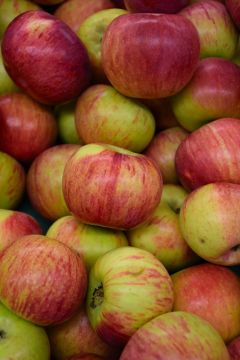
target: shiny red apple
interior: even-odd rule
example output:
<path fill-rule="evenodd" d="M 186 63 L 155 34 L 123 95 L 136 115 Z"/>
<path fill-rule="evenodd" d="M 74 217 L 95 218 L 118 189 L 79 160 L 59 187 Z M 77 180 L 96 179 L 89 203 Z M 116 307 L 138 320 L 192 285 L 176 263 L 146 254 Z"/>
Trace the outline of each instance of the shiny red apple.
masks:
<path fill-rule="evenodd" d="M 125 7 L 130 11 L 134 12 L 153 13 L 166 13 L 171 14 L 179 12 L 182 8 L 188 5 L 189 1 L 190 0 L 170 0 L 172 1 L 166 0 L 124 0 Z"/>

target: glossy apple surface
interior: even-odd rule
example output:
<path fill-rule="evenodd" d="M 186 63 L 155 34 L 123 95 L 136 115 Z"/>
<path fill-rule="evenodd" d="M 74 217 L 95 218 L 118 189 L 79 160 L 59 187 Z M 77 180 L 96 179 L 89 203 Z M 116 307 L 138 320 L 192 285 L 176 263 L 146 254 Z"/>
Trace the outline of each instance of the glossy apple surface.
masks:
<path fill-rule="evenodd" d="M 0 299 L 3 304 L 21 317 L 38 325 L 50 325 L 62 322 L 71 317 L 82 303 L 86 292 L 87 282 L 87 276 L 85 267 L 83 261 L 77 254 L 61 243 L 42 235 L 28 235 L 17 240 L 2 252 L 0 266 L 1 281 L 0 288 Z"/>
<path fill-rule="evenodd" d="M 157 0 L 159 1 L 153 0 L 124 0 L 125 7 L 130 11 L 134 12 L 153 13 L 162 13 L 173 14 L 178 12 L 184 7 L 188 4 L 189 0 L 170 0 L 172 1 L 164 0 Z"/>
<path fill-rule="evenodd" d="M 191 78 L 196 68 L 199 58 L 200 45 L 198 35 L 196 30 L 189 20 L 179 15 L 151 14 L 139 14 L 129 14 L 123 15 L 115 19 L 108 27 L 104 35 L 102 46 L 102 61 L 104 70 L 107 77 L 114 87 L 121 93 L 127 96 L 141 98 L 158 98 L 167 97 L 175 94 L 181 90 L 188 82 Z"/>
<path fill-rule="evenodd" d="M 70 211 L 82 222 L 111 228 L 122 229 L 127 229 L 132 228 L 146 221 L 160 201 L 162 190 L 162 180 L 160 172 L 150 158 L 118 147 L 102 144 L 89 144 L 81 147 L 69 160 L 65 167 L 63 177 L 63 192 L 66 203 Z"/>
<path fill-rule="evenodd" d="M 38 101 L 47 104 L 56 104 L 68 101 L 78 96 L 89 84 L 91 75 L 89 59 L 85 48 L 76 35 L 66 24 L 52 15 L 44 11 L 37 10 L 23 13 L 13 20 L 4 35 L 2 43 L 2 52 L 5 66 L 9 74 L 16 84 L 28 94 Z M 34 72 L 31 66 L 34 64 Z"/>

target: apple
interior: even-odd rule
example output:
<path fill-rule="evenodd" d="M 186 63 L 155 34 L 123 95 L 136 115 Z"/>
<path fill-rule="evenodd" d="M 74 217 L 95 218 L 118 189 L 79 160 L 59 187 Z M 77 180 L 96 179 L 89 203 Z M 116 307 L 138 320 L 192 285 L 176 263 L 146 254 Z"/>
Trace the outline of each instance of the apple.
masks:
<path fill-rule="evenodd" d="M 163 179 L 163 183 L 170 184 L 175 184 L 180 183 L 176 172 L 175 161 L 175 157 L 176 151 L 179 146 L 184 139 L 188 136 L 188 132 L 178 126 L 179 127 L 174 127 L 158 132 L 154 137 L 147 148 L 144 153 L 156 162 L 160 169 Z"/>
<path fill-rule="evenodd" d="M 25 235 L 36 234 L 42 234 L 42 230 L 40 225 L 36 219 L 30 215 L 21 211 L 16 211 L 10 210 L 0 209 L 0 253 L 8 246 L 14 242 L 19 238 Z"/>
<path fill-rule="evenodd" d="M 170 359 L 179 360 L 230 360 L 227 349 L 219 333 L 206 321 L 195 315 L 190 313 L 177 311 L 161 315 L 153 319 L 139 329 L 131 338 L 120 356 L 120 360 L 151 360 L 162 359 L 166 360 Z"/>
<path fill-rule="evenodd" d="M 42 235 L 27 235 L 20 238 L 8 247 L 1 253 L 0 260 L 0 275 L 1 279 L 0 288 L 0 301 L 8 308 L 21 317 L 38 325 L 52 325 L 58 323 L 63 322 L 73 316 L 83 301 L 85 296 L 87 285 L 87 276 L 85 267 L 83 261 L 80 256 L 61 243 Z"/>
<path fill-rule="evenodd" d="M 231 360 L 239 360 L 240 358 L 240 336 L 239 336 L 234 339 L 227 345 Z"/>
<path fill-rule="evenodd" d="M 190 0 L 173 0 L 169 1 L 165 0 L 124 0 L 125 7 L 130 11 L 134 12 L 151 13 L 162 13 L 173 14 L 178 12 L 184 7 L 188 5 L 189 1 Z"/>
<path fill-rule="evenodd" d="M 113 2 L 109 0 L 69 0 L 64 3 L 58 7 L 54 13 L 55 16 L 67 24 L 74 32 L 78 31 L 81 24 L 84 20 L 93 14 L 101 10 L 113 8 L 114 6 Z"/>
<path fill-rule="evenodd" d="M 225 342 L 233 340 L 236 336 L 240 335 L 240 281 L 238 276 L 231 270 L 223 266 L 207 263 L 189 267 L 173 274 L 172 279 L 174 287 L 174 303 L 173 310 L 190 312 L 195 314 L 209 322 L 219 333 Z"/>
<path fill-rule="evenodd" d="M 162 198 L 158 206 L 148 221 L 138 228 L 128 231 L 127 235 L 130 245 L 148 251 L 154 255 L 159 259 L 169 272 L 173 272 L 191 265 L 199 260 L 189 247 L 183 237 L 181 233 L 179 221 L 179 212 L 183 202 L 187 195 L 187 193 L 181 186 L 173 185 L 164 185 L 163 188 Z"/>
<path fill-rule="evenodd" d="M 49 228 L 46 235 L 63 243 L 79 253 L 82 257 L 88 270 L 93 266 L 97 259 L 99 257 L 112 249 L 128 245 L 127 239 L 124 233 L 120 231 L 116 231 L 106 228 L 98 227 L 81 223 L 73 216 L 65 216 L 54 222 Z"/>
<path fill-rule="evenodd" d="M 77 312 L 77 313 L 68 320 L 61 324 L 49 327 L 47 331 L 51 347 L 51 351 L 53 355 L 56 360 L 65 360 L 72 357 L 76 356 L 82 356 L 91 353 L 97 356 L 109 359 L 114 359 L 114 354 L 116 357 L 118 353 L 116 349 L 112 348 L 103 341 L 96 333 L 92 328 L 90 324 L 86 313 L 85 306 L 82 306 Z"/>
<path fill-rule="evenodd" d="M 88 52 L 93 71 L 95 83 L 96 82 L 98 83 L 107 82 L 103 67 L 102 60 L 102 50 L 101 52 L 102 44 L 102 39 L 106 30 L 109 25 L 113 20 L 121 15 L 129 13 L 125 10 L 117 8 L 112 9 L 107 9 L 99 11 L 91 15 L 84 20 L 81 24 L 77 32 L 78 36 L 85 46 Z"/>
<path fill-rule="evenodd" d="M 123 347 L 138 328 L 156 316 L 172 310 L 173 300 L 173 292 L 171 279 L 166 269 L 156 257 L 147 251 L 133 247 L 123 247 L 112 250 L 100 257 L 90 271 L 87 299 L 87 309 L 88 317 L 92 327 L 103 340 L 113 346 L 119 347 Z"/>
<path fill-rule="evenodd" d="M 40 154 L 44 150 L 51 146 L 55 143 L 57 135 L 57 125 L 56 120 L 53 114 L 49 109 L 35 101 L 30 97 L 22 93 L 12 93 L 0 97 L 0 117 L 1 121 L 0 144 L 0 150 L 5 152 L 12 156 L 19 161 L 26 163 L 31 163 L 36 156 Z"/>
<path fill-rule="evenodd" d="M 240 183 L 240 119 L 228 118 L 223 118 L 211 122 L 199 128 L 189 135 L 179 146 L 176 152 L 175 161 L 177 174 L 181 182 L 186 189 L 193 190 L 203 185 L 214 182 L 219 182 L 223 181 L 235 183 Z"/>
<path fill-rule="evenodd" d="M 1 51 L 0 52 L 0 80 L 1 78 L 0 87 L 0 96 L 5 95 L 8 93 L 17 92 L 19 89 L 9 76 L 4 66 Z M 1 40 L 0 42 L 0 48 L 1 46 Z M 0 15 L 1 17 L 1 12 Z M 1 3 L 0 5 L 1 7 Z"/>
<path fill-rule="evenodd" d="M 118 91 L 124 95 L 136 98 L 151 98 L 155 99 L 173 95 L 180 91 L 191 79 L 196 69 L 199 58 L 200 46 L 199 37 L 195 28 L 189 20 L 179 15 L 133 13 L 120 16 L 113 20 L 105 32 L 102 44 L 102 61 L 104 70 L 107 77 L 112 84 Z"/>
<path fill-rule="evenodd" d="M 93 143 L 103 143 L 115 145 L 135 152 L 142 152 L 153 138 L 155 131 L 155 120 L 150 110 L 138 100 L 125 97 L 116 91 L 112 86 L 99 84 L 87 88 L 78 99 L 75 112 L 75 117 L 76 127 L 79 135 L 86 144 Z"/>
<path fill-rule="evenodd" d="M 12 157 L 5 153 L 0 151 L 0 187 L 1 191 L 0 196 L 0 209 L 15 209 L 19 204 L 21 200 L 24 193 L 25 187 L 25 181 L 26 177 L 24 168 L 19 162 Z"/>
<path fill-rule="evenodd" d="M 65 167 L 63 175 L 63 193 L 67 206 L 72 214 L 76 216 L 79 220 L 85 223 L 118 229 L 130 229 L 146 221 L 159 203 L 162 191 L 162 178 L 159 170 L 151 159 L 141 154 L 139 154 L 117 147 L 105 144 L 89 144 L 83 146 L 70 158 Z"/>
<path fill-rule="evenodd" d="M 180 210 L 180 225 L 183 237 L 196 254 L 209 262 L 221 265 L 229 266 L 238 265 L 240 261 L 240 239 L 238 230 L 240 219 L 240 185 L 224 182 L 218 182 L 205 185 L 191 192 L 185 200 Z"/>
<path fill-rule="evenodd" d="M 5 67 L 7 71 L 16 84 L 28 94 L 38 101 L 47 104 L 56 104 L 68 101 L 78 96 L 89 84 L 91 75 L 89 59 L 85 48 L 75 33 L 64 23 L 52 15 L 44 11 L 37 10 L 26 12 L 20 15 L 12 21 L 5 33 L 2 42 L 2 53 Z"/>
<path fill-rule="evenodd" d="M 63 197 L 62 184 L 62 179 L 65 166 L 70 158 L 80 147 L 79 145 L 71 144 L 63 144 L 51 147 L 40 154 L 32 163 L 27 174 L 27 191 L 29 199 L 32 205 L 43 217 L 52 221 L 69 214 L 69 210 Z"/>
<path fill-rule="evenodd" d="M 76 100 L 68 102 L 67 103 L 56 106 L 55 111 L 55 115 L 57 120 L 58 130 L 58 134 L 62 142 L 68 144 L 78 144 L 83 145 L 83 141 L 82 140 L 79 136 L 75 125 L 75 114 Z"/>
<path fill-rule="evenodd" d="M 240 66 L 240 36 L 239 39 L 237 49 L 232 59 L 232 63 L 233 61 L 236 65 Z"/>
<path fill-rule="evenodd" d="M 20 318 L 6 308 L 0 303 L 0 358 L 3 360 L 13 359 L 16 360 L 46 360 L 50 359 L 50 350 L 49 341 L 46 333 L 44 329 L 37 326 L 27 321 Z"/>
<path fill-rule="evenodd" d="M 212 57 L 201 60 L 191 80 L 186 87 L 171 99 L 173 112 L 181 126 L 187 130 L 191 131 L 195 130 L 206 123 L 219 118 L 230 117 L 240 117 L 240 104 L 239 100 L 240 96 L 240 68 L 229 60 L 220 58 L 213 58 Z"/>
<path fill-rule="evenodd" d="M 239 30 L 240 28 L 240 5 L 239 0 L 225 0 L 226 6 L 230 14 L 231 15 L 234 22 L 238 28 Z"/>

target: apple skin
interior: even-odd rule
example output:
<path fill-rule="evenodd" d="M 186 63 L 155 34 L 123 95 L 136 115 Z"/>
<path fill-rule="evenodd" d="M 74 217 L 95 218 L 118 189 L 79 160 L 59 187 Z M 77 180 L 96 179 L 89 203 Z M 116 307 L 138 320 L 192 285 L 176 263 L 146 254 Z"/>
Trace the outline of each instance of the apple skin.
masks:
<path fill-rule="evenodd" d="M 238 0 L 225 0 L 225 3 L 228 10 L 235 24 L 238 28 L 240 31 L 240 4 Z"/>
<path fill-rule="evenodd" d="M 2 53 L 5 67 L 10 76 L 19 87 L 36 100 L 42 103 L 54 105 L 68 101 L 78 96 L 89 85 L 91 77 L 91 72 L 89 59 L 85 48 L 74 32 L 64 23 L 52 15 L 44 11 L 37 10 L 23 13 L 13 20 L 4 34 L 2 42 Z M 32 69 L 32 64 L 34 64 L 34 72 Z M 29 47 L 32 51 L 28 51 Z"/>
<path fill-rule="evenodd" d="M 1 51 L 0 52 L 0 77 L 1 81 L 0 86 L 0 96 L 5 95 L 9 93 L 20 91 L 19 90 L 17 86 L 12 80 L 9 76 L 4 66 Z M 1 46 L 1 38 L 0 40 L 0 48 Z"/>
<path fill-rule="evenodd" d="M 14 158 L 5 153 L 0 151 L 0 187 L 1 191 L 0 196 L 0 209 L 15 209 L 19 204 L 21 200 L 24 193 L 25 187 L 26 178 L 25 171 L 22 165 Z"/>
<path fill-rule="evenodd" d="M 240 96 L 240 68 L 227 59 L 211 57 L 200 61 L 198 66 L 192 78 L 185 88 L 171 99 L 173 111 L 180 125 L 188 131 L 193 131 L 206 123 L 219 118 L 230 117 L 240 117 L 240 104 L 239 100 Z"/>
<path fill-rule="evenodd" d="M 160 201 L 162 190 L 162 177 L 154 162 L 149 158 L 141 154 L 134 153 L 118 147 L 104 144 L 89 144 L 81 147 L 69 160 L 65 167 L 63 177 L 63 192 L 66 203 L 71 213 L 84 223 L 118 229 L 130 229 L 146 221 Z"/>
<path fill-rule="evenodd" d="M 103 340 L 111 345 L 119 348 L 123 347 L 136 330 L 149 320 L 158 315 L 172 310 L 173 300 L 173 292 L 171 279 L 166 269 L 156 257 L 147 251 L 132 247 L 121 247 L 110 251 L 99 258 L 91 269 L 89 277 L 89 284 L 86 304 L 87 308 L 88 317 L 92 327 Z"/>
<path fill-rule="evenodd" d="M 151 112 L 147 107 L 137 100 L 125 97 L 116 91 L 113 87 L 108 85 L 99 84 L 90 87 L 80 96 L 77 102 L 75 113 L 75 121 L 77 130 L 79 135 L 86 144 L 93 143 L 106 143 L 124 148 L 134 152 L 142 152 L 153 138 L 155 131 L 155 121 Z"/>
<path fill-rule="evenodd" d="M 82 257 L 88 270 L 94 265 L 98 257 L 115 248 L 128 245 L 127 239 L 124 233 L 120 231 L 116 231 L 109 229 L 85 224 L 80 222 L 73 216 L 65 216 L 54 222 L 49 228 L 46 235 L 63 243 L 79 253 Z"/>
<path fill-rule="evenodd" d="M 27 235 L 17 240 L 2 252 L 0 258 L 0 272 L 1 276 L 0 293 L 0 299 L 3 304 L 19 316 L 38 325 L 46 326 L 62 322 L 73 316 L 83 301 L 85 296 L 87 285 L 87 275 L 84 263 L 80 256 L 61 243 L 42 235 Z"/>
<path fill-rule="evenodd" d="M 198 32 L 200 40 L 200 58 L 213 57 L 222 57 L 230 60 L 233 57 L 237 47 L 238 39 L 238 33 L 236 28 L 224 4 L 213 0 L 205 0 L 188 6 L 180 12 L 180 14 L 190 20 L 196 28 Z"/>
<path fill-rule="evenodd" d="M 240 185 L 223 182 L 218 182 L 205 185 L 191 192 L 185 200 L 180 210 L 180 225 L 183 237 L 196 254 L 211 263 L 228 266 L 239 265 L 240 261 L 240 239 L 238 229 L 240 218 Z"/>
<path fill-rule="evenodd" d="M 63 1 L 68 1 L 66 0 L 32 0 L 36 3 L 42 5 L 55 5 L 65 2 Z"/>
<path fill-rule="evenodd" d="M 14 157 L 15 159 L 24 163 L 31 163 L 36 156 L 55 143 L 57 135 L 57 125 L 56 120 L 53 114 L 49 109 L 22 93 L 12 93 L 1 97 L 0 98 L 0 118 L 2 131 L 0 133 L 0 150 L 5 152 Z"/>
<path fill-rule="evenodd" d="M 92 67 L 93 73 L 94 82 L 99 83 L 108 83 L 103 67 L 102 60 L 102 50 L 101 52 L 102 44 L 102 40 L 105 32 L 110 23 L 116 18 L 120 16 L 129 13 L 125 10 L 117 8 L 112 9 L 107 9 L 99 11 L 91 15 L 84 20 L 78 29 L 77 34 L 80 39 L 85 46 L 87 50 Z"/>
<path fill-rule="evenodd" d="M 92 328 L 90 324 L 86 313 L 85 306 L 82 306 L 72 318 L 61 324 L 49 327 L 47 331 L 51 347 L 51 351 L 53 355 L 55 360 L 63 360 L 74 357 L 75 355 L 82 356 L 89 353 L 109 359 L 116 359 L 117 354 L 118 354 L 117 350 L 111 347 L 104 342 L 96 333 Z"/>
<path fill-rule="evenodd" d="M 50 347 L 48 338 L 46 333 L 44 329 L 37 326 L 31 323 L 20 318 L 1 304 L 0 305 L 0 331 L 1 335 L 0 358 L 3 359 L 25 360 L 29 359 L 34 360 L 46 360 L 50 359 Z"/>
<path fill-rule="evenodd" d="M 170 273 L 191 265 L 199 261 L 199 258 L 192 251 L 189 247 L 181 234 L 179 220 L 179 212 L 183 202 L 187 195 L 187 193 L 181 186 L 173 185 L 164 185 L 161 200 L 158 206 L 148 221 L 143 225 L 135 229 L 128 231 L 127 235 L 130 245 L 150 252 L 158 258 Z"/>
<path fill-rule="evenodd" d="M 63 144 L 51 147 L 40 154 L 33 162 L 28 170 L 26 186 L 29 199 L 32 205 L 38 212 L 41 215 L 45 218 L 53 221 L 69 214 L 70 213 L 63 196 L 62 185 L 62 179 L 65 166 L 70 158 L 80 147 L 79 145 L 71 144 Z"/>
<path fill-rule="evenodd" d="M 118 91 L 124 95 L 136 98 L 158 98 L 167 97 L 175 94 L 181 90 L 190 80 L 195 70 L 199 60 L 200 44 L 198 35 L 196 30 L 189 20 L 179 15 L 152 14 L 140 13 L 134 13 L 120 16 L 114 20 L 108 27 L 104 34 L 102 45 L 102 61 L 104 70 L 107 77 L 111 83 Z"/>
<path fill-rule="evenodd" d="M 193 190 L 208 183 L 225 181 L 235 183 L 240 183 L 240 124 L 240 120 L 232 118 L 223 118 L 211 122 L 194 131 L 180 144 L 176 152 L 175 160 L 177 173 L 181 183 L 187 190 Z"/>
<path fill-rule="evenodd" d="M 178 176 L 176 172 L 175 161 L 175 156 L 177 149 L 183 140 L 187 137 L 189 133 L 185 130 L 180 127 L 172 127 L 156 134 L 145 151 L 144 150 L 144 154 L 154 160 L 159 167 L 163 178 L 163 183 L 168 184 L 178 184 L 179 182 Z"/>
<path fill-rule="evenodd" d="M 131 338 L 120 356 L 120 360 L 154 360 L 158 359 L 181 360 L 230 360 L 227 349 L 220 335 L 208 322 L 193 314 L 185 312 L 172 312 L 161 315 L 153 319 L 139 329 Z"/>
<path fill-rule="evenodd" d="M 153 0 L 124 0 L 124 2 L 126 9 L 133 12 L 150 13 L 162 13 L 173 14 L 178 12 L 184 7 L 188 5 L 189 1 L 190 0 L 173 0 L 169 1 L 165 0 L 157 0 L 159 1 Z"/>
<path fill-rule="evenodd" d="M 207 263 L 189 267 L 172 275 L 172 279 L 174 287 L 174 311 L 183 311 L 190 312 L 208 321 L 219 333 L 225 342 L 233 340 L 236 336 L 240 335 L 240 281 L 238 277 L 234 272 L 227 268 L 222 266 Z"/>
<path fill-rule="evenodd" d="M 36 234 L 42 234 L 42 230 L 40 225 L 35 218 L 30 215 L 20 211 L 14 211 L 10 210 L 0 209 L 0 253 L 8 246 L 14 242 L 19 238 L 25 235 Z"/>
<path fill-rule="evenodd" d="M 106 9 L 114 8 L 115 7 L 112 1 L 108 0 L 68 0 L 56 9 L 54 13 L 55 16 L 64 22 L 75 32 L 79 31 L 80 26 L 84 20 L 93 14 L 99 11 Z"/>
<path fill-rule="evenodd" d="M 233 360 L 239 360 L 240 358 L 240 336 L 238 336 L 229 343 L 228 343 L 227 347 L 230 355 L 230 359 Z"/>

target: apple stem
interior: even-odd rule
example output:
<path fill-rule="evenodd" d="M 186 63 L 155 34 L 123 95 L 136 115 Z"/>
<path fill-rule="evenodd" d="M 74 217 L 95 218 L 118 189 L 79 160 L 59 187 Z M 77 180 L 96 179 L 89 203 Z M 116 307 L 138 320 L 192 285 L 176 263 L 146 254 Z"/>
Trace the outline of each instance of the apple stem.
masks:
<path fill-rule="evenodd" d="M 104 292 L 103 285 L 102 282 L 99 286 L 94 289 L 92 297 L 90 304 L 91 308 L 93 308 L 93 309 L 101 305 L 103 301 L 104 297 Z"/>

